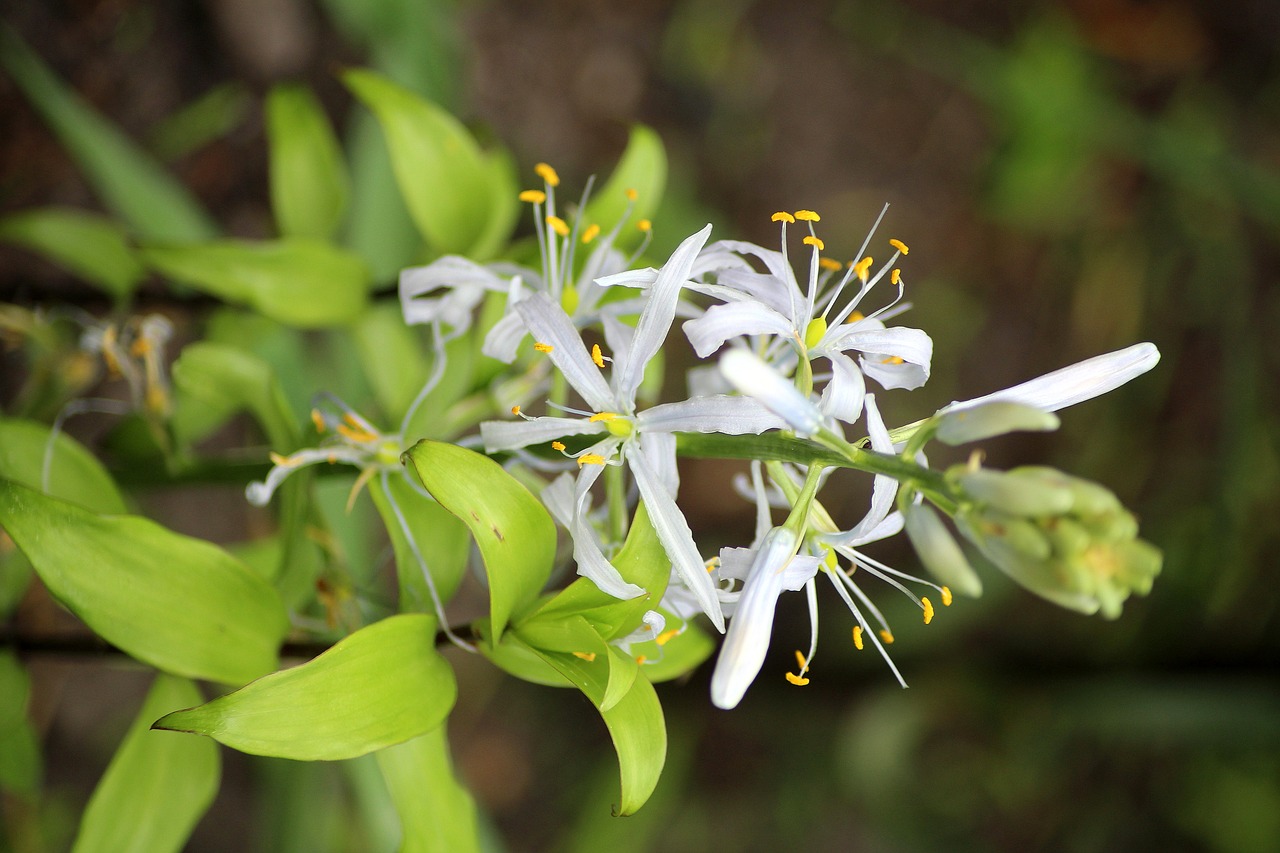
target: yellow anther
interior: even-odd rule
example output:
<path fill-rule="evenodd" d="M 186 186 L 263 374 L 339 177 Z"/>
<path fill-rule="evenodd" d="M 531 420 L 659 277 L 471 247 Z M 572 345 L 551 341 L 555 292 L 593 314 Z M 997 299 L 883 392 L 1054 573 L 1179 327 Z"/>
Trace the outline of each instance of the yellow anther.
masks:
<path fill-rule="evenodd" d="M 569 235 L 570 229 L 567 223 L 560 217 L 549 214 L 546 218 L 546 222 L 559 236 L 564 237 Z"/>
<path fill-rule="evenodd" d="M 805 209 L 796 211 L 794 215 L 797 220 L 816 222 L 820 221 L 820 215 L 814 211 Z"/>
<path fill-rule="evenodd" d="M 852 638 L 856 649 L 861 651 L 864 647 L 863 638 L 863 630 L 861 626 L 854 626 L 852 630 Z"/>
<path fill-rule="evenodd" d="M 648 219 L 642 219 L 638 221 L 636 226 L 639 231 L 644 232 L 649 232 L 652 228 L 652 222 Z"/>
<path fill-rule="evenodd" d="M 359 426 L 352 427 L 344 423 L 336 426 L 335 431 L 343 437 L 355 442 L 366 443 L 378 439 L 377 435 Z"/>
<path fill-rule="evenodd" d="M 847 323 L 856 323 L 866 318 L 860 311 L 856 311 L 851 312 L 847 319 Z"/>
<path fill-rule="evenodd" d="M 604 368 L 604 360 L 599 344 L 593 344 L 591 351 L 591 358 L 598 368 Z"/>
<path fill-rule="evenodd" d="M 281 467 L 289 467 L 294 464 L 291 458 L 271 451 L 269 454 L 270 461 L 275 465 Z"/>
<path fill-rule="evenodd" d="M 720 567 L 720 558 L 716 556 L 709 559 L 705 562 L 705 569 L 708 574 L 712 573 Z"/>
<path fill-rule="evenodd" d="M 941 588 L 941 598 L 943 605 L 948 607 L 952 604 L 953 598 L 951 590 L 946 585 Z"/>
<path fill-rule="evenodd" d="M 558 174 L 554 168 L 545 162 L 540 162 L 534 166 L 535 173 L 545 181 L 548 186 L 555 187 L 559 185 L 560 181 Z"/>
<path fill-rule="evenodd" d="M 553 345 L 541 342 L 534 342 L 534 349 L 538 352 L 546 354 L 552 353 L 554 349 Z"/>
<path fill-rule="evenodd" d="M 867 280 L 870 268 L 873 263 L 873 257 L 867 256 L 853 266 L 854 273 L 858 278 L 864 282 Z"/>
<path fill-rule="evenodd" d="M 318 409 L 313 408 L 310 413 L 311 420 L 315 428 L 318 433 L 324 433 L 326 430 L 326 425 L 322 415 L 321 414 Z"/>
<path fill-rule="evenodd" d="M 785 675 L 788 682 L 797 686 L 804 686 L 808 684 L 810 680 L 802 676 L 797 675 L 787 671 Z"/>
<path fill-rule="evenodd" d="M 550 444 L 554 450 L 561 452 L 565 451 L 566 445 L 559 441 L 554 441 Z"/>
<path fill-rule="evenodd" d="M 604 457 L 598 454 L 585 454 L 576 458 L 579 468 L 586 464 L 599 465 L 603 465 L 607 463 Z"/>
<path fill-rule="evenodd" d="M 636 201 L 638 198 L 638 191 L 633 188 L 628 188 L 625 192 L 626 198 L 630 201 Z"/>
<path fill-rule="evenodd" d="M 842 264 L 834 259 L 824 257 L 819 259 L 819 266 L 824 269 L 831 271 L 836 271 L 842 269 Z"/>
<path fill-rule="evenodd" d="M 644 665 L 648 660 L 647 656 L 643 655 L 639 655 L 635 658 L 637 665 Z"/>
<path fill-rule="evenodd" d="M 581 241 L 584 244 L 588 244 L 598 236 L 601 230 L 599 225 L 593 223 L 586 228 L 582 234 Z"/>
<path fill-rule="evenodd" d="M 130 354 L 135 357 L 143 357 L 151 351 L 151 343 L 145 338 L 139 338 L 132 343 L 130 350 Z"/>
<path fill-rule="evenodd" d="M 806 245 L 810 245 L 813 246 L 820 251 L 825 249 L 825 245 L 821 239 L 815 236 L 810 235 L 805 237 L 804 237 L 802 242 Z"/>
<path fill-rule="evenodd" d="M 328 464 L 332 465 L 337 463 L 337 458 L 335 453 L 330 452 L 327 456 L 326 460 Z"/>
<path fill-rule="evenodd" d="M 518 417 L 521 413 L 521 408 L 518 404 L 511 407 L 511 414 Z"/>
<path fill-rule="evenodd" d="M 895 641 L 891 631 L 884 629 L 879 632 L 879 634 L 885 645 L 891 644 Z"/>
<path fill-rule="evenodd" d="M 535 204 L 541 204 L 545 202 L 547 197 L 544 191 L 533 189 L 523 191 L 519 194 L 518 199 L 523 202 Z"/>
<path fill-rule="evenodd" d="M 903 255 L 909 255 L 909 248 L 902 242 L 896 239 L 890 239 L 889 244 Z"/>
<path fill-rule="evenodd" d="M 655 638 L 655 642 L 660 646 L 663 646 L 672 639 L 680 634 L 680 629 L 670 629 L 660 634 Z"/>
<path fill-rule="evenodd" d="M 900 365 L 905 363 L 904 358 L 897 356 L 889 356 L 882 360 L 880 364 L 893 365 Z"/>
<path fill-rule="evenodd" d="M 589 417 L 589 422 L 607 422 L 619 417 L 618 413 L 606 412 L 600 412 Z"/>
<path fill-rule="evenodd" d="M 795 222 L 795 217 L 789 213 L 784 211 L 774 212 L 771 218 L 772 221 L 777 222 L 782 221 L 790 224 Z"/>
<path fill-rule="evenodd" d="M 934 616 L 934 608 L 928 597 L 921 597 L 921 601 L 923 608 L 923 620 L 926 625 L 930 624 Z"/>
<path fill-rule="evenodd" d="M 890 278 L 891 284 L 898 285 L 900 282 L 901 273 L 900 269 L 896 268 L 892 270 Z"/>
<path fill-rule="evenodd" d="M 576 651 L 571 654 L 587 662 L 593 662 L 596 658 L 596 653 L 592 652 L 582 652 Z"/>
<path fill-rule="evenodd" d="M 806 659 L 802 652 L 796 649 L 795 653 L 798 669 L 800 670 L 801 676 L 807 670 L 808 666 Z"/>

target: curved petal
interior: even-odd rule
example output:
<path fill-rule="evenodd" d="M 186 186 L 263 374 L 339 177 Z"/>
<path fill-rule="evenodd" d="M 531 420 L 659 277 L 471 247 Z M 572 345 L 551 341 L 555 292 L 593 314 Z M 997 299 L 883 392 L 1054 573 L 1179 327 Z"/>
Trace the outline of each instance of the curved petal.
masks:
<path fill-rule="evenodd" d="M 440 258 L 428 265 L 403 270 L 399 276 L 398 291 L 405 322 L 409 324 L 424 324 L 439 320 L 460 330 L 469 327 L 470 313 L 488 291 L 502 291 L 507 289 L 507 283 L 492 271 L 463 257 L 449 255 Z M 427 296 L 445 288 L 449 290 L 438 296 Z"/>
<path fill-rule="evenodd" d="M 705 359 L 731 338 L 744 335 L 771 334 L 791 338 L 797 335 L 794 326 L 783 314 L 759 302 L 744 301 L 712 306 L 700 317 L 683 323 L 683 329 L 698 356 Z"/>
<path fill-rule="evenodd" d="M 551 346 L 549 357 L 569 383 L 596 413 L 616 408 L 614 397 L 599 369 L 592 360 L 577 330 L 564 310 L 546 294 L 538 293 L 516 304 L 515 309 L 524 320 L 526 326 L 536 341 Z"/>
<path fill-rule="evenodd" d="M 833 375 L 821 394 L 820 409 L 825 416 L 833 417 L 850 424 L 855 423 L 861 414 L 866 393 L 865 381 L 861 371 L 852 359 L 839 353 L 825 355 L 833 367 Z"/>
<path fill-rule="evenodd" d="M 603 466 L 587 465 L 579 471 L 575 485 L 574 512 L 573 521 L 570 531 L 574 546 L 573 552 L 578 574 L 591 580 L 605 593 L 624 600 L 632 599 L 647 593 L 642 587 L 626 581 L 604 555 L 597 540 L 595 531 L 587 518 L 590 507 L 590 489 L 603 471 Z M 599 444 L 591 450 L 606 456 L 611 454 L 617 441 L 606 441 Z"/>
<path fill-rule="evenodd" d="M 603 422 L 592 422 L 584 418 L 569 418 L 548 416 L 524 420 L 482 422 L 480 426 L 481 435 L 486 451 L 490 453 L 541 444 L 567 436 L 601 434 L 608 430 Z"/>
<path fill-rule="evenodd" d="M 851 529 L 842 533 L 823 536 L 823 541 L 836 545 L 855 546 L 887 537 L 897 532 L 902 523 L 900 514 L 896 513 L 896 528 L 886 524 L 897 493 L 898 483 L 894 478 L 884 475 L 876 475 L 874 479 L 871 506 L 866 516 Z M 894 450 L 892 441 L 878 411 L 874 395 L 867 395 L 865 399 L 866 418 L 872 449 L 881 453 L 892 454 Z"/>
<path fill-rule="evenodd" d="M 798 391 L 792 383 L 758 357 L 743 349 L 732 349 L 719 359 L 721 371 L 728 381 L 741 393 L 756 399 L 772 412 L 784 419 L 795 432 L 803 438 L 816 433 L 822 426 L 822 415 L 817 406 Z"/>
<path fill-rule="evenodd" d="M 523 318 L 515 310 L 510 310 L 493 325 L 485 337 L 482 348 L 482 354 L 509 364 L 514 361 L 519 345 L 525 338 L 526 330 Z"/>
<path fill-rule="evenodd" d="M 769 429 L 784 429 L 787 425 L 784 420 L 771 412 L 761 402 L 749 397 L 717 395 L 708 397 L 697 397 L 684 401 L 654 406 L 638 414 L 636 418 L 636 426 L 642 433 L 663 432 L 668 433 L 681 432 L 720 433 L 736 435 L 743 434 L 759 434 Z"/>
<path fill-rule="evenodd" d="M 771 273 L 759 273 L 749 269 L 723 271 L 717 277 L 717 284 L 737 291 L 747 298 L 767 305 L 782 314 L 790 316 L 792 295 L 789 291 L 791 286 L 787 281 Z"/>
<path fill-rule="evenodd" d="M 647 432 L 641 429 L 636 439 L 640 442 L 645 457 L 653 467 L 674 501 L 679 489 L 679 475 L 677 462 L 676 441 L 674 434 L 661 432 Z"/>

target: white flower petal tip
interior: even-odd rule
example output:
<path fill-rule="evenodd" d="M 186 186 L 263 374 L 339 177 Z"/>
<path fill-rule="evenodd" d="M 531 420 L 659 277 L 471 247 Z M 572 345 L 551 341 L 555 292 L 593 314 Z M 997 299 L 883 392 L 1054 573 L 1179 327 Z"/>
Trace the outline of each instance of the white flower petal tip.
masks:
<path fill-rule="evenodd" d="M 774 414 L 786 421 L 797 434 L 803 437 L 811 436 L 822 428 L 822 415 L 818 407 L 795 388 L 793 384 L 760 358 L 745 350 L 733 349 L 726 353 L 719 361 L 721 373 L 740 393 L 755 398 Z"/>

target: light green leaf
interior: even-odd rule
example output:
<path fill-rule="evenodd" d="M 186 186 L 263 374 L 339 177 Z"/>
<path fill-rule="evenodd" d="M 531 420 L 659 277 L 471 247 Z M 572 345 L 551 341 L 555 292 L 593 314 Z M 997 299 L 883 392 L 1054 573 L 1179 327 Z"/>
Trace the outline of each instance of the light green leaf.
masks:
<path fill-rule="evenodd" d="M 501 149 L 485 152 L 485 168 L 489 177 L 490 208 L 487 221 L 467 255 L 473 260 L 480 261 L 487 260 L 502 252 L 506 247 L 521 211 L 522 205 L 518 198 L 519 186 L 514 160 L 509 153 Z"/>
<path fill-rule="evenodd" d="M 49 467 L 48 492 L 50 496 L 75 503 L 95 512 L 118 514 L 125 512 L 125 503 L 115 483 L 103 465 L 85 447 L 61 431 L 53 441 Z M 33 489 L 42 490 L 42 466 L 51 433 L 51 427 L 33 421 L 0 418 L 0 479 L 11 480 Z"/>
<path fill-rule="evenodd" d="M 248 87 L 244 82 L 232 80 L 216 85 L 157 122 L 148 133 L 149 147 L 163 161 L 172 162 L 193 153 L 218 139 L 228 135 L 247 118 L 253 105 Z"/>
<path fill-rule="evenodd" d="M 401 614 L 357 630 L 312 661 L 270 675 L 196 708 L 170 713 L 156 722 L 154 727 L 203 734 L 242 752 L 302 760 L 334 760 L 351 758 L 409 740 L 439 727 L 456 699 L 456 685 L 451 668 L 435 649 L 436 618 L 426 614 Z"/>
<path fill-rule="evenodd" d="M 621 801 L 615 812 L 620 815 L 631 815 L 646 802 L 656 786 L 666 760 L 667 738 L 663 713 L 657 695 L 649 681 L 642 674 L 636 678 L 627 694 L 614 707 L 601 713 L 611 735 L 619 759 L 621 782 Z"/>
<path fill-rule="evenodd" d="M 442 604 L 450 600 L 464 577 L 470 546 L 470 537 L 466 525 L 442 506 L 418 493 L 399 472 L 392 472 L 386 479 L 386 489 L 379 477 L 369 482 L 370 494 L 392 541 L 400 590 L 399 611 L 404 612 L 422 611 L 434 613 L 435 609 L 421 566 L 410 545 L 400 522 L 402 517 L 428 570 Z M 399 518 L 391 503 L 393 499 L 400 510 Z"/>
<path fill-rule="evenodd" d="M 423 242 L 399 192 L 390 159 L 376 120 L 371 114 L 364 113 L 352 117 L 351 128 L 346 136 L 352 187 L 349 211 L 343 230 L 342 244 L 361 256 L 370 271 L 372 282 L 378 286 L 394 284 L 400 270 L 422 260 Z"/>
<path fill-rule="evenodd" d="M 430 365 L 417 329 L 406 325 L 398 302 L 381 302 L 370 306 L 353 327 L 352 334 L 361 365 L 373 389 L 380 407 L 390 420 L 400 421 L 427 380 Z"/>
<path fill-rule="evenodd" d="M 217 746 L 211 742 L 150 730 L 151 722 L 166 712 L 201 701 L 200 693 L 192 682 L 162 674 L 157 677 L 138 714 L 89 801 L 73 849 L 73 853 L 163 853 L 182 850 L 192 830 L 212 802 L 219 788 L 220 762 Z"/>
<path fill-rule="evenodd" d="M 286 324 L 306 328 L 340 325 L 354 321 L 364 308 L 369 277 L 363 262 L 355 255 L 323 242 L 298 238 L 269 241 L 230 240 L 183 246 L 152 246 L 141 250 L 141 256 L 154 270 L 174 280 L 232 303 L 246 304 L 265 315 Z"/>
<path fill-rule="evenodd" d="M 41 760 L 39 743 L 34 729 L 27 715 L 27 707 L 30 691 L 30 679 L 16 657 L 8 651 L 0 651 L 0 788 L 30 796 L 38 792 L 41 773 Z"/>
<path fill-rule="evenodd" d="M 286 398 L 271 366 L 255 355 L 230 345 L 201 341 L 185 347 L 172 367 L 173 382 L 177 393 L 172 425 L 179 444 L 185 447 L 207 436 L 234 414 L 242 410 L 250 412 L 261 426 L 271 446 L 281 452 L 292 451 L 298 444 L 300 437 Z"/>
<path fill-rule="evenodd" d="M 554 557 L 556 537 L 554 523 L 540 501 L 495 462 L 482 455 L 451 444 L 421 440 L 401 457 L 438 502 L 468 525 L 478 545 L 489 580 L 491 630 L 496 644 L 512 614 L 535 598 L 548 579 Z"/>
<path fill-rule="evenodd" d="M 480 850 L 475 804 L 470 794 L 459 782 L 453 770 L 445 728 L 443 724 L 430 732 L 402 744 L 376 752 L 376 758 L 404 828 L 399 853 L 433 853 L 437 851 L 463 853 Z"/>
<path fill-rule="evenodd" d="M 631 130 L 628 145 L 609 179 L 589 201 L 580 221 L 597 224 L 606 232 L 618 222 L 630 203 L 632 207 L 628 222 L 632 226 L 640 220 L 651 218 L 659 206 L 665 189 L 667 174 L 667 159 L 661 139 L 655 131 L 643 125 L 634 125 Z M 638 242 L 641 235 L 635 228 L 624 228 L 620 233 L 618 243 L 624 246 Z M 633 203 L 628 200 L 627 190 L 635 190 L 637 197 Z"/>
<path fill-rule="evenodd" d="M 653 641 L 634 644 L 630 652 L 637 657 L 642 655 L 647 659 L 642 669 L 645 677 L 653 684 L 685 676 L 708 659 L 716 647 L 715 641 L 695 623 L 686 624 L 685 630 L 661 645 Z M 662 611 L 667 619 L 668 629 L 679 622 L 670 614 Z"/>
<path fill-rule="evenodd" d="M 436 252 L 469 254 L 485 234 L 492 211 L 493 175 L 473 137 L 451 114 L 416 94 L 371 71 L 355 69 L 342 74 L 344 83 L 376 116 L 382 128 L 401 194 L 419 231 Z"/>
<path fill-rule="evenodd" d="M 140 238 L 156 241 L 198 241 L 212 238 L 218 232 L 215 224 L 185 188 L 57 78 L 40 59 L 8 26 L 0 26 L 0 63 L 75 160 L 107 207 L 119 215 Z"/>
<path fill-rule="evenodd" d="M 127 239 L 124 229 L 105 217 L 75 209 L 53 207 L 24 211 L 4 217 L 0 222 L 0 239 L 33 251 L 105 291 L 117 301 L 126 299 L 147 273 Z"/>
<path fill-rule="evenodd" d="M 349 185 L 340 147 L 330 123 L 317 99 L 302 85 L 282 85 L 273 87 L 266 100 L 266 122 L 270 151 L 270 185 L 272 206 L 280 233 L 284 236 L 323 239 L 333 237 L 345 208 Z"/>
<path fill-rule="evenodd" d="M 50 592 L 100 636 L 141 661 L 173 674 L 234 684 L 245 682 L 275 668 L 278 643 L 288 629 L 288 619 L 277 593 L 253 571 L 213 544 L 176 534 L 147 519 L 131 516 L 101 516 L 9 481 L 0 481 L 0 522 L 28 558 Z"/>

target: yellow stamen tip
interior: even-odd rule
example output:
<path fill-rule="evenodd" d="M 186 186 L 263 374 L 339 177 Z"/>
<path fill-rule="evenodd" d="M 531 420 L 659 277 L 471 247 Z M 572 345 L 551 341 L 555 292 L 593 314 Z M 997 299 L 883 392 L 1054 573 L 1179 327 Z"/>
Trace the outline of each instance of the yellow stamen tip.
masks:
<path fill-rule="evenodd" d="M 515 416 L 519 416 L 521 412 L 521 408 L 519 405 L 511 406 L 511 414 Z"/>
<path fill-rule="evenodd" d="M 281 467 L 289 467 L 292 463 L 290 458 L 271 451 L 269 454 L 270 461 L 275 465 Z"/>
<path fill-rule="evenodd" d="M 545 192 L 539 190 L 532 189 L 523 191 L 519 194 L 518 199 L 523 202 L 535 204 L 541 204 L 545 202 L 547 197 Z"/>
<path fill-rule="evenodd" d="M 864 647 L 863 638 L 863 630 L 861 626 L 854 626 L 852 630 L 852 638 L 856 649 L 861 651 Z"/>
<path fill-rule="evenodd" d="M 847 317 L 848 323 L 855 323 L 865 319 L 865 315 L 860 312 L 855 310 Z"/>
<path fill-rule="evenodd" d="M 601 230 L 599 225 L 593 223 L 586 228 L 582 234 L 581 241 L 584 244 L 588 244 L 598 236 Z"/>
<path fill-rule="evenodd" d="M 567 223 L 560 217 L 549 214 L 546 218 L 546 222 L 559 236 L 564 237 L 569 235 L 570 229 Z"/>
<path fill-rule="evenodd" d="M 869 270 L 873 263 L 873 257 L 867 256 L 854 265 L 853 269 L 856 276 L 861 280 L 865 282 L 869 274 Z"/>
<path fill-rule="evenodd" d="M 788 682 L 796 686 L 804 686 L 808 684 L 810 679 L 788 672 L 785 675 Z"/>
<path fill-rule="evenodd" d="M 930 624 L 934 616 L 934 608 L 928 597 L 922 597 L 921 600 L 923 608 L 923 620 L 926 625 Z"/>
<path fill-rule="evenodd" d="M 637 230 L 644 232 L 649 232 L 652 228 L 652 222 L 648 219 L 642 219 L 637 222 Z"/>
<path fill-rule="evenodd" d="M 777 222 L 785 222 L 790 224 L 795 222 L 795 217 L 789 213 L 784 211 L 774 212 L 771 218 L 772 221 Z"/>
<path fill-rule="evenodd" d="M 807 662 L 805 657 L 800 650 L 796 650 L 794 654 L 797 662 L 797 666 L 800 670 L 802 675 L 807 668 Z"/>
<path fill-rule="evenodd" d="M 890 631 L 886 629 L 880 631 L 879 634 L 882 640 L 886 645 L 894 643 L 894 638 Z"/>
<path fill-rule="evenodd" d="M 554 345 L 541 342 L 534 342 L 534 349 L 541 353 L 548 354 L 554 351 Z"/>
<path fill-rule="evenodd" d="M 630 201 L 636 201 L 638 198 L 638 191 L 633 188 L 628 188 L 625 192 L 626 198 Z"/>
<path fill-rule="evenodd" d="M 554 168 L 545 162 L 540 162 L 534 166 L 535 173 L 545 181 L 548 186 L 555 187 L 559 185 L 560 181 L 558 174 Z"/>
<path fill-rule="evenodd" d="M 639 655 L 635 658 L 637 665 L 644 665 L 648 660 L 647 656 L 643 655 Z"/>
<path fill-rule="evenodd" d="M 806 245 L 810 245 L 821 251 L 825 249 L 825 245 L 821 239 L 815 236 L 810 235 L 803 238 L 802 242 Z"/>
<path fill-rule="evenodd" d="M 585 464 L 602 465 L 607 464 L 604 457 L 598 454 L 585 454 L 578 457 L 577 462 L 580 469 Z"/>
<path fill-rule="evenodd" d="M 814 211 L 805 209 L 796 211 L 794 215 L 797 220 L 813 222 L 819 222 L 820 218 L 819 214 Z"/>
<path fill-rule="evenodd" d="M 949 607 L 952 603 L 953 599 L 952 592 L 946 585 L 941 588 L 941 596 L 943 605 Z"/>
<path fill-rule="evenodd" d="M 842 265 L 833 259 L 824 257 L 819 259 L 819 266 L 824 269 L 834 271 L 841 269 Z"/>
<path fill-rule="evenodd" d="M 325 432 L 326 427 L 325 422 L 319 410 L 313 408 L 310 413 L 312 422 L 317 432 L 321 433 Z"/>
<path fill-rule="evenodd" d="M 571 654 L 587 662 L 593 662 L 596 657 L 596 653 L 592 652 L 582 652 L 576 651 Z"/>
<path fill-rule="evenodd" d="M 679 629 L 670 629 L 660 634 L 655 638 L 655 642 L 660 646 L 663 646 L 680 633 Z"/>
<path fill-rule="evenodd" d="M 881 363 L 887 365 L 900 365 L 905 363 L 904 358 L 897 356 L 889 356 L 882 360 Z"/>
<path fill-rule="evenodd" d="M 720 567 L 720 558 L 717 556 L 709 559 L 705 562 L 705 569 L 708 574 L 715 572 Z"/>
<path fill-rule="evenodd" d="M 890 277 L 891 284 L 896 285 L 900 284 L 901 273 L 900 269 L 896 268 L 892 270 Z"/>
<path fill-rule="evenodd" d="M 889 244 L 903 255 L 909 255 L 909 249 L 907 245 L 896 239 L 890 239 Z"/>
<path fill-rule="evenodd" d="M 566 449 L 566 445 L 559 441 L 554 441 L 550 444 L 554 450 L 562 452 Z"/>
<path fill-rule="evenodd" d="M 600 348 L 598 344 L 593 344 L 591 352 L 591 358 L 598 368 L 604 368 L 604 359 Z"/>

